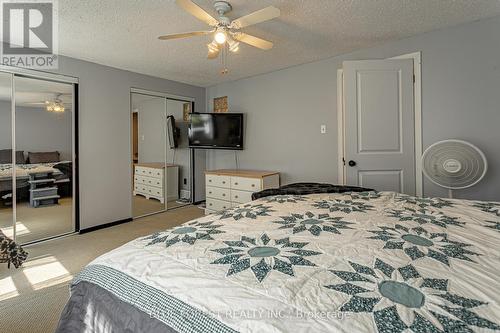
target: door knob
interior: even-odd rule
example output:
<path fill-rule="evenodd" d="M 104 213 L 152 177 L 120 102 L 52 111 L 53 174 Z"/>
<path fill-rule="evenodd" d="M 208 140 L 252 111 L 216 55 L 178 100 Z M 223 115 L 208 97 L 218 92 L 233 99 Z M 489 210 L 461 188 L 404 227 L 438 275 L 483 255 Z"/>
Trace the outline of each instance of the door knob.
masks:
<path fill-rule="evenodd" d="M 348 163 L 349 166 L 352 167 L 356 166 L 356 162 L 354 160 L 350 160 Z"/>

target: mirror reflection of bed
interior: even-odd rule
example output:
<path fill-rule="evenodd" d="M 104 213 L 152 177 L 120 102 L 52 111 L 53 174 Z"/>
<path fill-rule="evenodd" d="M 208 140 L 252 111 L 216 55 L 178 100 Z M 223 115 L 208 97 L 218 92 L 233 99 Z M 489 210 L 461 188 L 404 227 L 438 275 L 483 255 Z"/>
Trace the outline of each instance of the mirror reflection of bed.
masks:
<path fill-rule="evenodd" d="M 187 122 L 183 121 L 183 112 L 188 102 L 190 108 L 191 102 L 173 100 L 160 96 L 131 92 L 132 114 L 131 118 L 132 156 L 132 200 L 133 216 L 138 217 L 171 209 L 191 203 L 191 171 L 190 151 L 188 147 L 187 132 Z M 172 116 L 175 121 L 175 125 L 172 124 Z M 175 128 L 175 133 L 171 132 Z"/>
<path fill-rule="evenodd" d="M 11 101 L 5 99 L 4 93 L 5 86 L 0 86 L 0 228 L 8 237 L 15 237 L 19 243 L 26 243 L 68 233 L 74 231 L 73 206 L 73 165 L 72 161 L 73 125 L 73 116 L 72 103 L 73 85 L 22 77 L 15 77 L 16 104 L 15 109 L 15 129 L 11 129 Z M 15 166 L 13 162 L 12 137 L 15 132 Z M 16 215 L 15 231 L 13 225 L 14 207 Z M 15 173 L 15 186 L 12 180 Z M 58 110 L 51 109 L 54 104 Z M 16 199 L 15 205 L 13 199 L 14 195 Z"/>

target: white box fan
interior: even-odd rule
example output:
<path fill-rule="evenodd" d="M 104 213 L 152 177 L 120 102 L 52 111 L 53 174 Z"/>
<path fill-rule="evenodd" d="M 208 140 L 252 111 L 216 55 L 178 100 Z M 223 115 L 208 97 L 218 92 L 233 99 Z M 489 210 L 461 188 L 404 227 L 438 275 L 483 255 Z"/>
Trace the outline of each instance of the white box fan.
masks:
<path fill-rule="evenodd" d="M 422 158 L 422 166 L 423 172 L 428 179 L 435 184 L 448 189 L 450 198 L 453 198 L 453 190 L 464 189 L 475 185 L 485 176 L 487 169 L 487 161 L 484 153 L 471 143 L 462 140 L 450 139 L 437 142 L 428 147 L 424 152 Z"/>

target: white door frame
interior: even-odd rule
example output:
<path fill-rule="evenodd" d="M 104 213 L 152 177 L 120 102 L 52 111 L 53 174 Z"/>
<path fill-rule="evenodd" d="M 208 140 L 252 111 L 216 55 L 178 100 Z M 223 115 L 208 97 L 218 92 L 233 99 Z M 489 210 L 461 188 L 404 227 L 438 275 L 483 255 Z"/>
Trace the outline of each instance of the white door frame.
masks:
<path fill-rule="evenodd" d="M 415 135 L 415 186 L 417 196 L 423 196 L 423 176 L 421 164 L 422 148 L 422 99 L 421 90 L 422 86 L 421 75 L 421 51 L 406 54 L 390 58 L 388 59 L 413 59 L 414 69 L 414 113 Z M 343 185 L 345 184 L 346 170 L 344 159 L 345 145 L 344 110 L 344 101 L 343 94 L 344 90 L 343 81 L 343 69 L 337 69 L 337 110 L 338 132 L 338 182 Z"/>

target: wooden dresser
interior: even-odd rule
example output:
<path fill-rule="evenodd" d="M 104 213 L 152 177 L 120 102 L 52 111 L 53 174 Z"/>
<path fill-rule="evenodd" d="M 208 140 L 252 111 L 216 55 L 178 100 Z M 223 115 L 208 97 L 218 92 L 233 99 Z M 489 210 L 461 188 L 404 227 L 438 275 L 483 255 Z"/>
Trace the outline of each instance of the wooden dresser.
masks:
<path fill-rule="evenodd" d="M 143 196 L 148 199 L 154 198 L 163 203 L 166 201 L 178 200 L 178 194 L 179 181 L 178 174 L 178 166 L 173 164 L 155 163 L 139 163 L 134 165 L 134 189 L 133 194 Z"/>
<path fill-rule="evenodd" d="M 206 182 L 206 208 L 205 213 L 207 214 L 226 209 L 251 201 L 251 197 L 252 193 L 261 191 L 265 189 L 276 188 L 280 186 L 279 172 L 246 170 L 239 170 L 223 169 L 221 170 L 211 170 L 205 172 Z"/>

